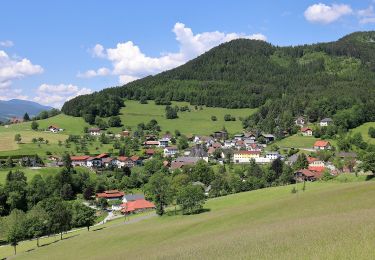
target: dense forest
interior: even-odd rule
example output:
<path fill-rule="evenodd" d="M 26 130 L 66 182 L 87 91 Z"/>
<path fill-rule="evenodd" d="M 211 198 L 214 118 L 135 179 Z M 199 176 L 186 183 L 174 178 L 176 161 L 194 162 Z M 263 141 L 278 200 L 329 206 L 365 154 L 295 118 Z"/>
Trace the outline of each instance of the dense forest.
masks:
<path fill-rule="evenodd" d="M 77 97 L 65 103 L 62 109 L 65 114 L 84 117 L 89 123 L 96 116 L 109 116 L 116 115 L 124 104 L 120 98 L 144 101 L 153 100 L 166 104 L 170 101 L 187 101 L 194 105 L 204 105 L 212 107 L 243 108 L 259 108 L 257 113 L 243 121 L 244 128 L 255 128 L 269 132 L 290 131 L 296 116 L 303 115 L 313 122 L 326 117 L 336 117 L 339 126 L 345 129 L 353 127 L 367 121 L 375 121 L 375 31 L 354 33 L 333 42 L 291 47 L 280 47 L 261 41 L 241 39 L 222 44 L 202 55 L 177 68 L 132 82 L 120 87 L 110 88 L 93 94 Z"/>

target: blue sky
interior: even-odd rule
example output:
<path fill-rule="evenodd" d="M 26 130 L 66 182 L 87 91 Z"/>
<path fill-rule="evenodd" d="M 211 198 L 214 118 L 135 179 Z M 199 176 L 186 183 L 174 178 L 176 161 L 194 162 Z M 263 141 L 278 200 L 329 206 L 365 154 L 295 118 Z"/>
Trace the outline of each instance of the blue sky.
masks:
<path fill-rule="evenodd" d="M 212 1 L 125 1 L 31 1 L 3 0 L 0 4 L 0 99 L 22 98 L 60 107 L 66 99 L 79 95 L 122 84 L 141 77 L 175 67 L 223 42 L 242 37 L 267 41 L 275 45 L 293 45 L 335 40 L 351 32 L 375 29 L 375 0 L 339 1 L 306 1 L 300 0 L 266 1 L 230 1 L 220 0 Z"/>

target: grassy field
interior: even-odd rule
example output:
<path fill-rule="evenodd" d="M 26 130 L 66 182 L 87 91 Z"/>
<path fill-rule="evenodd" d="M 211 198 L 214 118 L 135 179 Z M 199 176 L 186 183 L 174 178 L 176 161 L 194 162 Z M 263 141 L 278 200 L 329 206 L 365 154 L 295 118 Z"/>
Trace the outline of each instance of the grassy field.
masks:
<path fill-rule="evenodd" d="M 273 145 L 276 145 L 280 147 L 281 148 L 313 148 L 313 146 L 316 140 L 318 140 L 317 138 L 313 137 L 304 136 L 297 134 L 283 139 L 279 141 L 274 142 Z"/>
<path fill-rule="evenodd" d="M 368 134 L 368 131 L 370 127 L 374 127 L 375 129 L 375 122 L 370 122 L 363 124 L 360 126 L 351 130 L 351 133 L 357 133 L 357 132 L 361 133 L 364 140 L 369 143 L 374 144 L 375 144 L 375 138 L 371 138 Z"/>
<path fill-rule="evenodd" d="M 39 174 L 44 178 L 50 175 L 52 175 L 58 173 L 61 169 L 62 168 L 54 167 L 49 167 L 47 168 L 40 168 L 36 169 L 26 168 L 17 168 L 21 171 L 24 172 L 28 182 L 36 175 Z M 15 169 L 1 169 L 0 172 L 0 184 L 4 184 L 6 179 L 7 174 L 10 170 L 14 171 L 17 169 L 13 168 Z M 96 174 L 88 169 L 87 168 L 75 167 L 75 170 L 79 172 L 84 171 L 89 172 L 91 177 L 92 178 L 96 178 Z"/>
<path fill-rule="evenodd" d="M 237 109 L 215 108 L 205 107 L 201 110 L 195 110 L 194 107 L 185 102 L 173 102 L 173 105 L 184 106 L 186 105 L 190 107 L 191 112 L 178 112 L 179 119 L 165 119 L 165 106 L 159 105 L 155 105 L 153 101 L 151 101 L 147 104 L 141 104 L 137 101 L 125 101 L 126 107 L 121 110 L 121 118 L 122 122 L 125 126 L 129 126 L 134 129 L 138 124 L 142 122 L 146 123 L 153 119 L 157 120 L 162 129 L 163 132 L 168 131 L 173 133 L 177 128 L 181 133 L 188 134 L 195 134 L 208 135 L 215 131 L 221 130 L 224 125 L 229 133 L 237 133 L 242 131 L 242 124 L 238 117 L 246 117 L 255 112 L 255 109 Z M 224 121 L 224 114 L 229 114 L 236 117 L 236 121 Z M 211 116 L 217 116 L 217 121 L 211 121 Z"/>
<path fill-rule="evenodd" d="M 332 183 L 308 183 L 306 191 L 301 191 L 301 185 L 297 194 L 291 194 L 291 186 L 277 187 L 232 195 L 210 200 L 206 203 L 207 212 L 191 216 L 169 216 L 153 218 L 129 225 L 115 225 L 93 232 L 83 231 L 68 239 L 36 249 L 28 246 L 30 242 L 22 243 L 19 249 L 19 259 L 73 259 L 78 257 L 82 259 L 238 259 L 371 259 L 375 254 L 375 221 L 374 197 L 375 193 L 375 182 Z M 12 250 L 9 246 L 0 247 L 0 257 L 10 255 Z"/>

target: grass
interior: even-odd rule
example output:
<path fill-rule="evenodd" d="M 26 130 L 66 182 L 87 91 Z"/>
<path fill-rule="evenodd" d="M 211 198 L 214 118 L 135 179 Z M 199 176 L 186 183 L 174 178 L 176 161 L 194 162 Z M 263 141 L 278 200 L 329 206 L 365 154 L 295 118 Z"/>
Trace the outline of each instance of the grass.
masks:
<path fill-rule="evenodd" d="M 82 259 L 103 259 L 107 258 L 118 259 L 230 259 L 371 259 L 375 253 L 375 229 L 373 199 L 375 195 L 375 182 L 331 183 L 307 183 L 307 189 L 303 193 L 301 183 L 296 194 L 291 193 L 292 186 L 277 187 L 237 194 L 210 200 L 206 203 L 207 212 L 198 215 L 157 217 L 129 225 L 109 225 L 97 232 L 82 231 L 74 237 L 27 252 L 35 247 L 30 248 L 29 241 L 19 245 L 20 259 L 72 259 L 78 257 Z M 0 257 L 12 255 L 12 249 L 8 246 L 0 247 Z"/>
<path fill-rule="evenodd" d="M 0 170 L 0 184 L 5 184 L 6 176 L 10 170 L 14 171 L 18 169 L 23 172 L 24 172 L 28 182 L 36 175 L 39 174 L 44 178 L 50 175 L 52 175 L 58 173 L 61 169 L 62 168 L 54 167 L 50 167 L 46 168 L 37 168 L 39 169 L 23 168 L 3 169 Z M 79 172 L 84 171 L 89 172 L 91 178 L 96 178 L 96 174 L 92 171 L 86 168 L 79 167 L 75 167 L 75 170 Z"/>
<path fill-rule="evenodd" d="M 374 127 L 375 129 L 375 122 L 370 122 L 363 124 L 360 126 L 351 130 L 351 133 L 357 133 L 357 132 L 361 133 L 364 140 L 365 141 L 372 144 L 375 144 L 375 138 L 371 138 L 368 133 L 368 131 L 370 127 Z"/>
<path fill-rule="evenodd" d="M 135 129 L 138 124 L 142 122 L 146 123 L 153 119 L 157 120 L 162 129 L 162 132 L 169 131 L 173 134 L 176 129 L 185 134 L 193 134 L 208 135 L 217 130 L 221 130 L 223 126 L 227 129 L 229 133 L 237 133 L 242 132 L 242 123 L 239 119 L 239 117 L 246 117 L 254 113 L 256 109 L 233 109 L 219 108 L 205 107 L 201 110 L 195 110 L 193 106 L 186 102 L 173 102 L 173 105 L 184 106 L 186 105 L 190 107 L 191 112 L 178 112 L 179 119 L 165 119 L 165 106 L 161 105 L 155 105 L 153 100 L 146 104 L 141 104 L 137 101 L 130 101 L 125 101 L 126 107 L 121 110 L 121 119 L 123 124 L 128 127 Z M 236 121 L 224 121 L 224 114 L 229 114 L 236 117 Z M 211 121 L 211 116 L 217 116 L 217 121 Z M 113 129 L 114 132 L 119 130 L 117 129 Z"/>
<path fill-rule="evenodd" d="M 316 140 L 318 140 L 317 138 L 313 137 L 304 136 L 297 134 L 285 138 L 279 141 L 274 142 L 271 146 L 274 145 L 276 145 L 280 147 L 281 148 L 313 148 L 313 146 Z"/>

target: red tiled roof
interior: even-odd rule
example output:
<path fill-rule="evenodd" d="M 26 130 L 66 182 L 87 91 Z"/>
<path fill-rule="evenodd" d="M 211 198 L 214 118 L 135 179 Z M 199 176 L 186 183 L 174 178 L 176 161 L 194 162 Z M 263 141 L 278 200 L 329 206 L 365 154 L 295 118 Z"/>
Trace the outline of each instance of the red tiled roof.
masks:
<path fill-rule="evenodd" d="M 124 156 L 121 156 L 117 157 L 117 161 L 118 160 L 122 162 L 129 160 L 129 157 Z"/>
<path fill-rule="evenodd" d="M 153 203 L 143 199 L 138 200 L 132 201 L 120 205 L 124 208 L 121 211 L 125 213 L 126 212 L 131 212 L 142 209 L 146 209 L 155 208 L 155 206 Z"/>
<path fill-rule="evenodd" d="M 209 147 L 207 153 L 209 154 L 213 154 L 214 153 L 216 149 L 213 147 Z"/>
<path fill-rule="evenodd" d="M 107 155 L 109 154 L 104 153 L 100 154 L 94 158 L 101 159 L 109 156 Z"/>
<path fill-rule="evenodd" d="M 146 152 L 146 154 L 151 155 L 152 155 L 156 152 L 152 149 L 147 149 Z"/>
<path fill-rule="evenodd" d="M 307 168 L 311 171 L 319 172 L 323 172 L 325 169 L 325 167 L 323 166 L 310 166 Z"/>
<path fill-rule="evenodd" d="M 134 156 L 136 155 L 132 156 L 129 158 L 133 161 L 137 161 L 141 158 L 138 156 Z"/>
<path fill-rule="evenodd" d="M 116 190 L 107 190 L 109 191 L 105 191 L 102 193 L 97 193 L 96 196 L 98 198 L 120 198 L 124 196 L 125 194 L 124 192 Z"/>
<path fill-rule="evenodd" d="M 321 140 L 319 140 L 314 143 L 314 147 L 325 147 L 329 145 L 330 143 L 327 141 Z"/>
<path fill-rule="evenodd" d="M 53 128 L 58 129 L 60 128 L 56 125 L 52 125 L 48 127 L 48 129 Z"/>
<path fill-rule="evenodd" d="M 222 147 L 221 143 L 215 142 L 217 143 L 213 143 L 212 146 L 214 148 L 218 148 Z"/>
<path fill-rule="evenodd" d="M 315 177 L 315 174 L 311 171 L 307 169 L 300 169 L 302 170 L 297 171 L 303 174 L 304 176 L 309 177 Z"/>
<path fill-rule="evenodd" d="M 83 155 L 85 156 L 72 156 L 70 157 L 72 161 L 85 161 L 91 157 L 89 156 Z"/>
<path fill-rule="evenodd" d="M 313 131 L 312 130 L 311 128 L 305 128 L 305 127 L 301 129 L 301 132 Z"/>
<path fill-rule="evenodd" d="M 111 162 L 112 160 L 113 162 L 113 158 L 109 157 L 105 158 L 103 158 L 102 162 L 107 163 Z"/>
<path fill-rule="evenodd" d="M 182 168 L 185 164 L 182 162 L 177 162 L 173 161 L 172 163 L 171 161 L 171 167 L 169 167 L 173 170 Z"/>
<path fill-rule="evenodd" d="M 148 145 L 159 145 L 159 141 L 147 141 L 143 144 Z"/>
<path fill-rule="evenodd" d="M 318 161 L 318 159 L 313 157 L 309 157 L 311 156 L 307 157 L 307 160 L 309 164 L 314 162 L 317 161 Z"/>

